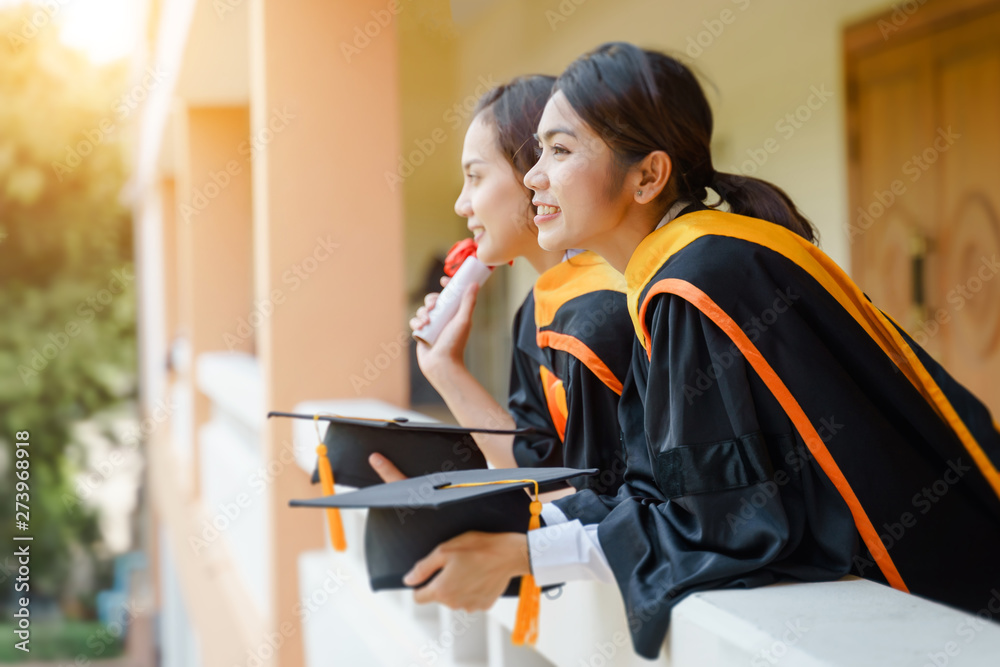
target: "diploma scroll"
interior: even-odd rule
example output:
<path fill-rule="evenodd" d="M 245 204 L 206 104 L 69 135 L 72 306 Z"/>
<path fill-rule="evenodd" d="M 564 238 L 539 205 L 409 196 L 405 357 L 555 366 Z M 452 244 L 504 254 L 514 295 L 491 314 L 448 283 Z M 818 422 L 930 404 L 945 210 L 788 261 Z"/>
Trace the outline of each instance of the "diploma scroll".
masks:
<path fill-rule="evenodd" d="M 430 323 L 413 332 L 413 337 L 429 346 L 433 345 L 443 328 L 456 314 L 460 305 L 462 297 L 469 286 L 474 283 L 482 286 L 490 276 L 493 268 L 484 264 L 471 254 L 464 261 L 441 292 L 434 306 L 429 312 Z"/>

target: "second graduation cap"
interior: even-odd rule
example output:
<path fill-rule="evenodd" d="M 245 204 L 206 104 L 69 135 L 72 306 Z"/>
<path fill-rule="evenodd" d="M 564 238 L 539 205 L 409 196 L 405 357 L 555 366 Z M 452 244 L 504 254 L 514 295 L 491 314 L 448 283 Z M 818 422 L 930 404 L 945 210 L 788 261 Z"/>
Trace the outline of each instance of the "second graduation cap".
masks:
<path fill-rule="evenodd" d="M 538 500 L 539 485 L 597 473 L 597 469 L 545 468 L 513 468 L 503 469 L 471 470 L 433 474 L 365 488 L 352 492 L 310 500 L 290 501 L 290 505 L 325 508 L 369 508 L 365 534 L 365 558 L 373 590 L 405 588 L 402 578 L 418 561 L 427 555 L 439 544 L 470 530 L 489 532 L 524 532 L 539 527 L 541 504 Z M 540 591 L 531 574 L 511 580 L 506 595 L 519 591 L 520 599 L 512 633 L 512 642 L 516 644 L 532 644 L 537 640 Z M 534 501 L 530 500 L 524 489 L 530 487 L 534 493 Z"/>
<path fill-rule="evenodd" d="M 402 583 L 403 575 L 441 543 L 468 531 L 499 532 L 528 532 L 532 516 L 531 500 L 525 490 L 534 491 L 536 481 L 539 485 L 597 473 L 597 469 L 547 468 L 513 468 L 458 471 L 422 476 L 315 499 L 290 501 L 290 506 L 325 508 L 369 508 L 365 533 L 365 559 L 373 590 L 408 588 Z"/>
<path fill-rule="evenodd" d="M 288 417 L 329 422 L 323 440 L 333 476 L 336 484 L 363 488 L 383 482 L 367 461 L 372 453 L 381 453 L 408 477 L 414 477 L 433 473 L 486 468 L 488 463 L 472 437 L 471 433 L 521 434 L 531 430 L 476 429 L 444 424 L 411 422 L 405 419 L 386 420 L 276 412 L 270 412 L 268 416 Z M 318 467 L 313 476 L 313 484 L 320 481 Z"/>

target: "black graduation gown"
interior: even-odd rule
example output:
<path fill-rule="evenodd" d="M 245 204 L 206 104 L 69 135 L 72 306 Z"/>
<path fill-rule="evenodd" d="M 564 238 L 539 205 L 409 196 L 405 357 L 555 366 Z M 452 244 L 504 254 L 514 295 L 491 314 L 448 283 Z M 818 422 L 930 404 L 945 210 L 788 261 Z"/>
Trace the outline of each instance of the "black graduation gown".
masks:
<path fill-rule="evenodd" d="M 573 486 L 613 495 L 620 484 L 625 467 L 618 421 L 618 401 L 630 362 L 633 331 L 626 304 L 624 277 L 594 253 L 583 252 L 542 273 L 515 318 L 515 338 L 509 406 L 518 426 L 535 426 L 539 433 L 515 437 L 514 456 L 520 467 L 557 466 L 601 469 L 599 475 L 571 479 Z"/>
<path fill-rule="evenodd" d="M 752 587 L 783 580 L 822 581 L 853 573 L 971 611 L 983 610 L 1000 583 L 1000 435 L 986 408 L 880 312 L 838 266 L 816 247 L 781 226 L 713 210 L 685 214 L 649 235 L 638 247 L 627 268 L 629 307 L 637 337 L 620 413 L 628 461 L 625 483 L 614 497 L 582 492 L 556 502 L 568 516 L 599 523 L 598 535 L 623 596 L 636 652 L 655 658 L 664 639 L 672 607 L 690 592 L 723 587 Z"/>

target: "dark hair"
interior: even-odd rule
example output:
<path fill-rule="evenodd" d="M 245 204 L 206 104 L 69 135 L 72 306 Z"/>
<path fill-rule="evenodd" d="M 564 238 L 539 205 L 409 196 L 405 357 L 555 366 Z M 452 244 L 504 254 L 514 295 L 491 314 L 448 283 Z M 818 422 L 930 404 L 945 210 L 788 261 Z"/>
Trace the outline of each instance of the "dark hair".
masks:
<path fill-rule="evenodd" d="M 733 213 L 759 218 L 785 227 L 813 242 L 816 230 L 784 191 L 768 182 L 743 175 L 716 172 L 712 164 L 710 148 L 713 120 L 711 109 L 699 83 L 690 69 L 676 59 L 659 52 L 641 49 L 629 43 L 605 43 L 572 62 L 556 81 L 553 92 L 561 90 L 576 113 L 608 144 L 615 156 L 615 170 L 611 180 L 615 190 L 621 187 L 627 168 L 659 149 L 671 157 L 673 172 L 668 185 L 660 195 L 664 208 L 677 198 L 703 201 L 708 198 L 707 188 L 712 188 L 721 198 L 712 208 L 725 201 Z"/>
<path fill-rule="evenodd" d="M 527 75 L 515 78 L 489 91 L 480 98 L 474 110 L 473 117 L 482 113 L 484 121 L 492 125 L 496 132 L 498 147 L 501 153 L 522 178 L 534 165 L 537 160 L 536 145 L 534 138 L 541 116 L 556 79 L 546 75 Z"/>

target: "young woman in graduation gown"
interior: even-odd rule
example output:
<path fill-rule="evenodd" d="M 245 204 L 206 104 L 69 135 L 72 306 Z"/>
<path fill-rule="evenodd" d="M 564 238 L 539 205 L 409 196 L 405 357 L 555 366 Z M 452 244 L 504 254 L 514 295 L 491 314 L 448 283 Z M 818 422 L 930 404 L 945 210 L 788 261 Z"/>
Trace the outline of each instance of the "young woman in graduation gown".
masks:
<path fill-rule="evenodd" d="M 462 425 L 496 428 L 533 427 L 534 433 L 515 436 L 476 434 L 476 439 L 488 460 L 497 468 L 562 466 L 601 469 L 599 475 L 575 478 L 572 484 L 602 493 L 615 493 L 625 467 L 617 416 L 618 403 L 631 355 L 631 324 L 626 307 L 624 277 L 593 252 L 567 253 L 560 249 L 548 251 L 538 247 L 531 193 L 522 183 L 524 174 L 535 162 L 537 142 L 532 138 L 555 77 L 529 76 L 517 78 L 487 93 L 479 102 L 465 138 L 462 157 L 463 187 L 454 207 L 466 219 L 478 245 L 477 257 L 486 264 L 501 265 L 522 256 L 541 274 L 514 318 L 509 411 L 503 409 L 468 371 L 464 363 L 464 350 L 469 333 L 476 294 L 474 289 L 465 294 L 459 310 L 431 348 L 420 342 L 417 355 L 420 368 Z M 438 294 L 430 294 L 410 324 L 416 330 L 426 324 Z M 373 459 L 376 470 L 387 468 L 383 459 Z"/>
<path fill-rule="evenodd" d="M 542 247 L 581 247 L 597 252 L 625 274 L 635 340 L 631 369 L 621 398 L 620 415 L 627 456 L 625 483 L 615 495 L 584 491 L 548 504 L 542 515 L 551 525 L 529 533 L 530 559 L 505 536 L 495 536 L 487 564 L 441 547 L 414 568 L 408 581 L 415 584 L 441 567 L 442 583 L 424 597 L 458 607 L 483 604 L 484 579 L 496 590 L 507 577 L 531 570 L 542 585 L 566 578 L 614 578 L 623 596 L 635 651 L 654 658 L 665 638 L 671 607 L 693 591 L 794 581 L 833 580 L 852 573 L 973 612 L 987 609 L 1000 585 L 1000 433 L 988 410 L 864 295 L 848 276 L 814 244 L 812 228 L 785 193 L 765 181 L 715 171 L 709 151 L 713 116 L 698 82 L 684 65 L 665 55 L 621 43 L 604 45 L 571 64 L 558 80 L 538 127 L 542 155 L 524 179 L 550 213 L 535 218 Z M 580 563 L 546 563 L 545 532 L 582 533 L 565 528 L 584 523 L 591 540 Z"/>

